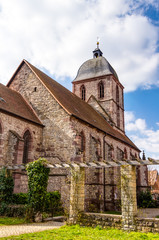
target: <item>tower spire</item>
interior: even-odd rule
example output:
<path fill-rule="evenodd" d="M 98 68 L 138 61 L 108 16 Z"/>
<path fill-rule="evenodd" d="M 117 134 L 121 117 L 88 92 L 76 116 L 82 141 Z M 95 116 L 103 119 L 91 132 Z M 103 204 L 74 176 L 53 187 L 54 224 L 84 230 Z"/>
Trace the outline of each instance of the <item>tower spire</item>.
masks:
<path fill-rule="evenodd" d="M 93 52 L 93 58 L 97 58 L 102 56 L 103 54 L 101 50 L 99 48 L 99 40 L 100 40 L 98 36 L 97 38 L 97 47 Z"/>

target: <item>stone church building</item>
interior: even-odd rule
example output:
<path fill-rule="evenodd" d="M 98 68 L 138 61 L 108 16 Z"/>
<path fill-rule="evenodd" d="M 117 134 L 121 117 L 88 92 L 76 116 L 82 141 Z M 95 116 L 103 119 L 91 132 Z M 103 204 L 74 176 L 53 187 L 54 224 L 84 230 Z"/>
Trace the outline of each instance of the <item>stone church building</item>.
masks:
<path fill-rule="evenodd" d="M 93 52 L 93 58 L 83 63 L 79 69 L 76 77 L 73 81 L 73 93 L 38 69 L 27 61 L 23 60 L 15 72 L 6 86 L 0 84 L 0 165 L 16 165 L 25 164 L 41 157 L 45 157 L 49 163 L 94 162 L 111 161 L 112 159 L 117 161 L 139 159 L 139 155 L 140 151 L 134 143 L 125 135 L 124 118 L 124 108 L 123 87 L 114 69 L 104 57 L 97 42 L 97 47 Z M 85 179 L 85 208 L 90 211 L 97 210 L 116 209 L 120 201 L 120 173 L 119 166 L 105 169 L 87 169 Z M 69 175 L 69 169 L 61 168 L 51 170 L 49 180 L 48 191 L 52 191 L 56 190 L 60 191 L 63 203 L 67 206 L 69 199 L 70 182 Z M 14 171 L 15 192 L 27 192 L 27 176 L 25 171 L 18 169 Z M 138 167 L 137 172 L 137 183 L 139 191 L 147 186 L 147 167 Z"/>

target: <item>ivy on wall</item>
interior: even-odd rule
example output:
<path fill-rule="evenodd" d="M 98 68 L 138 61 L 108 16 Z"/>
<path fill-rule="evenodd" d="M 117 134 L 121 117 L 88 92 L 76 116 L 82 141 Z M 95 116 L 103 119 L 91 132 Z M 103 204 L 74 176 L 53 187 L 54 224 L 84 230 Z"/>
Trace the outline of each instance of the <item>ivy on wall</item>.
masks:
<path fill-rule="evenodd" d="M 44 209 L 45 200 L 46 197 L 48 180 L 50 169 L 46 167 L 47 163 L 47 160 L 44 158 L 39 158 L 39 159 L 33 162 L 28 163 L 26 167 L 28 178 L 28 198 L 30 213 L 31 211 L 34 217 L 37 213 L 42 213 Z"/>
<path fill-rule="evenodd" d="M 12 197 L 14 185 L 14 182 L 12 176 L 11 171 L 7 170 L 9 169 L 3 168 L 0 171 L 0 202 L 10 203 L 12 201 Z"/>
<path fill-rule="evenodd" d="M 7 170 L 9 169 L 3 168 L 0 171 L 0 215 L 4 214 L 6 210 L 9 203 L 11 203 L 12 199 L 13 190 L 14 186 L 14 182 L 12 176 L 11 171 Z"/>

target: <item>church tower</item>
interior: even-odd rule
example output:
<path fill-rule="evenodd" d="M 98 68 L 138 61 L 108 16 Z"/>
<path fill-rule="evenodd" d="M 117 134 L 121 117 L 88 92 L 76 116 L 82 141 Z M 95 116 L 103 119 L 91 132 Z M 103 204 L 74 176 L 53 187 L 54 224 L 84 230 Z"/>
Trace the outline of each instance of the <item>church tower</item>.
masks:
<path fill-rule="evenodd" d="M 76 77 L 73 82 L 73 92 L 82 99 L 92 105 L 99 113 L 105 117 L 110 124 L 120 131 L 125 132 L 124 125 L 124 112 L 123 91 L 124 87 L 122 85 L 119 81 L 117 74 L 113 68 L 107 60 L 103 57 L 103 53 L 99 48 L 99 42 L 97 42 L 97 48 L 93 52 L 93 58 L 83 63 L 79 69 Z"/>

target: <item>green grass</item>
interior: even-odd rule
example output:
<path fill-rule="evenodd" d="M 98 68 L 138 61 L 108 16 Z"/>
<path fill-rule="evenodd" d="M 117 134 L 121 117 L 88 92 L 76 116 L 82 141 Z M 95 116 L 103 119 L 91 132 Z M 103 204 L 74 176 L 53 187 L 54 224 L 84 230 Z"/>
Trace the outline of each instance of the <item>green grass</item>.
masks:
<path fill-rule="evenodd" d="M 2 238 L 0 238 L 1 240 L 3 239 L 12 240 L 16 239 L 23 240 L 42 240 L 40 239 L 47 240 L 96 240 L 140 240 L 140 239 L 144 240 L 155 239 L 159 239 L 159 234 L 145 233 L 129 232 L 131 233 L 124 232 L 120 230 L 114 229 L 102 229 L 98 227 L 93 229 L 94 228 L 88 227 L 81 227 L 77 225 L 73 226 L 66 226 L 62 227 L 59 229 L 49 230 L 41 232 L 28 234 L 25 234 L 17 236 Z"/>
<path fill-rule="evenodd" d="M 13 225 L 25 223 L 27 221 L 23 218 L 19 218 L 9 217 L 0 217 L 0 226 L 7 225 Z"/>

